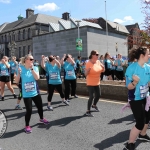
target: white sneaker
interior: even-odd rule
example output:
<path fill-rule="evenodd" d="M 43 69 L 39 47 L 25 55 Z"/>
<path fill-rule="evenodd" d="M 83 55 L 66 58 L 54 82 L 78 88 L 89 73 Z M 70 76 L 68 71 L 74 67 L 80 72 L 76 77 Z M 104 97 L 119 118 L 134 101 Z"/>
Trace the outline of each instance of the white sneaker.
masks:
<path fill-rule="evenodd" d="M 69 103 L 65 100 L 61 102 L 69 106 Z"/>

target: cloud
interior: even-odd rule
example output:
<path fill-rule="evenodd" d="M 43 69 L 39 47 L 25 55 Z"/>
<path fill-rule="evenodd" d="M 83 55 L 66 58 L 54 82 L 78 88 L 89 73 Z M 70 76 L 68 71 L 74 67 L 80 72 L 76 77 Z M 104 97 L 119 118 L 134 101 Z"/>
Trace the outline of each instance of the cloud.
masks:
<path fill-rule="evenodd" d="M 54 11 L 60 8 L 54 3 L 46 3 L 46 4 L 35 6 L 34 8 L 40 11 L 45 11 L 43 12 L 50 11 Z"/>
<path fill-rule="evenodd" d="M 1 3 L 10 3 L 11 0 L 0 0 Z"/>
<path fill-rule="evenodd" d="M 126 16 L 122 19 L 117 19 L 119 18 L 114 19 L 114 22 L 120 23 L 121 24 L 127 22 L 133 23 L 131 22 L 133 22 L 133 18 L 130 16 Z"/>
<path fill-rule="evenodd" d="M 120 24 L 124 23 L 126 21 L 124 21 L 120 19 L 116 18 L 115 20 L 114 18 L 114 22 L 116 22 Z"/>

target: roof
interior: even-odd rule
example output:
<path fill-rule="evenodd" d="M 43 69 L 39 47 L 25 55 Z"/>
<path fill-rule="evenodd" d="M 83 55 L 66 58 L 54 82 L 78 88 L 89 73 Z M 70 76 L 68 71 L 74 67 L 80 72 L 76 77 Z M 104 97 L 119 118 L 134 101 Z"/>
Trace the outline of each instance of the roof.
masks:
<path fill-rule="evenodd" d="M 137 24 L 139 23 L 134 23 L 136 24 L 126 25 L 127 30 L 128 30 L 130 33 L 131 29 L 137 28 L 140 29 L 139 25 Z"/>

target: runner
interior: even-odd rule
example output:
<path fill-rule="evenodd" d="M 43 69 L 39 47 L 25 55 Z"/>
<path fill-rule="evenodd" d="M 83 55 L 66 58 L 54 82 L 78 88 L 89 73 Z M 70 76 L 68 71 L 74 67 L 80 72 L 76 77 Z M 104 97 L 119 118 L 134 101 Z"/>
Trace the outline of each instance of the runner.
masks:
<path fill-rule="evenodd" d="M 51 55 L 49 57 L 49 62 L 45 64 L 45 57 L 46 56 L 42 55 L 42 61 L 41 63 L 43 70 L 44 68 L 49 76 L 48 89 L 48 107 L 47 105 L 48 110 L 54 111 L 53 110 L 53 106 L 52 108 L 51 103 L 53 95 L 55 89 L 56 87 L 56 89 L 60 95 L 61 99 L 62 97 L 62 102 L 67 105 L 69 105 L 69 104 L 65 99 L 65 98 L 62 88 L 62 83 L 60 75 L 61 64 L 60 63 L 57 59 L 56 61 L 56 58 Z"/>
<path fill-rule="evenodd" d="M 16 97 L 16 95 L 12 86 L 11 87 L 10 74 L 10 64 L 8 62 L 8 57 L 7 56 L 3 56 L 3 58 L 1 62 L 2 62 L 0 65 L 0 71 L 1 79 L 0 77 L 1 81 L 1 94 L 2 98 L 1 96 L 2 101 L 4 101 L 4 93 L 5 83 L 9 89 L 12 93 L 15 99 Z"/>
<path fill-rule="evenodd" d="M 14 78 L 14 73 L 17 67 L 18 63 L 16 60 L 16 57 L 13 56 L 10 62 L 9 61 L 11 73 L 11 84 L 13 84 Z"/>
<path fill-rule="evenodd" d="M 69 103 L 70 101 L 69 102 L 70 89 L 70 83 L 71 85 L 71 96 L 75 97 L 73 98 L 78 98 L 78 96 L 76 94 L 76 77 L 74 68 L 75 64 L 75 62 L 72 58 L 72 56 L 68 54 L 69 55 L 64 54 L 64 57 L 61 59 L 61 63 L 63 66 L 65 74 L 64 72 L 64 77 L 65 81 L 64 79 L 65 89 L 65 98 Z"/>
<path fill-rule="evenodd" d="M 43 119 L 43 109 L 41 95 L 40 96 L 37 83 L 36 79 L 37 81 L 39 78 L 39 71 L 37 67 L 35 66 L 33 66 L 33 60 L 34 60 L 32 55 L 29 54 L 25 56 L 25 65 L 18 68 L 18 72 L 16 78 L 16 82 L 19 83 L 21 76 L 22 82 L 21 80 L 22 88 L 22 96 L 24 100 L 25 107 L 26 107 L 25 124 L 25 129 L 24 129 L 26 133 L 31 133 L 32 131 L 31 127 L 29 125 L 30 120 L 32 112 L 32 102 L 33 100 L 38 110 L 38 113 L 40 117 L 40 122 L 45 124 L 49 124 L 49 120 L 48 122 L 44 117 Z"/>
<path fill-rule="evenodd" d="M 93 117 L 95 115 L 92 115 L 90 109 L 91 111 L 91 106 L 97 111 L 99 111 L 98 107 L 96 105 L 100 97 L 100 74 L 105 71 L 104 66 L 98 59 L 99 58 L 99 54 L 96 50 L 92 50 L 90 56 L 89 55 L 89 60 L 86 64 L 86 68 L 85 71 L 87 87 L 89 92 L 89 98 L 87 108 L 86 114 L 84 115 Z M 93 103 L 93 99 L 94 99 L 94 103 Z M 95 97 L 92 96 L 95 95 Z M 92 106 L 92 102 L 93 104 Z"/>
<path fill-rule="evenodd" d="M 135 118 L 136 123 L 134 127 L 131 129 L 128 144 L 124 147 L 128 150 L 135 150 L 135 142 L 137 138 L 144 141 L 150 141 L 150 138 L 146 133 L 148 126 L 148 125 L 150 118 L 150 109 L 148 112 L 145 110 L 146 100 L 146 96 L 149 94 L 150 72 L 149 66 L 145 63 L 149 60 L 148 59 L 149 50 L 145 48 L 139 48 L 137 49 L 133 49 L 129 54 L 129 58 L 131 61 L 131 62 L 137 59 L 137 62 L 132 63 L 127 69 L 126 72 L 125 77 L 126 75 L 126 85 L 128 89 L 128 98 L 131 108 L 132 111 Z"/>

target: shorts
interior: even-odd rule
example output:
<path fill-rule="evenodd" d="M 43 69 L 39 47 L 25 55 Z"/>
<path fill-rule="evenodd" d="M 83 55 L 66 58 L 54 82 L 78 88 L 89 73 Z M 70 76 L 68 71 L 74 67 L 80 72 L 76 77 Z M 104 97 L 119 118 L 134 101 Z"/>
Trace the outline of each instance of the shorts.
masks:
<path fill-rule="evenodd" d="M 10 76 L 1 76 L 0 79 L 1 82 L 5 82 L 6 84 L 6 82 L 10 82 Z"/>

